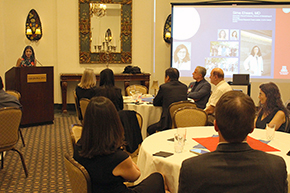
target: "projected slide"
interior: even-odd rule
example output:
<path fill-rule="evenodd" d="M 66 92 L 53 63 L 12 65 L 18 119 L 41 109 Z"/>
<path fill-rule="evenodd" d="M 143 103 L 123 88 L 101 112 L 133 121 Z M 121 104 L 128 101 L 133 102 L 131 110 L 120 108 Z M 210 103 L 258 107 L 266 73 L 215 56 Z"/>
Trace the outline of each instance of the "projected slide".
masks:
<path fill-rule="evenodd" d="M 217 6 L 213 7 L 209 6 L 204 7 L 193 5 L 173 5 L 172 12 L 172 35 L 173 39 L 172 44 L 172 55 L 171 66 L 180 69 L 181 76 L 190 77 L 196 66 L 204 66 L 207 70 L 208 76 L 212 69 L 218 67 L 224 70 L 226 77 L 230 77 L 234 74 L 250 74 L 251 78 L 280 79 L 290 79 L 290 48 L 289 50 L 290 42 L 290 9 L 284 8 L 276 8 L 267 6 L 262 8 L 260 7 L 221 7 Z"/>

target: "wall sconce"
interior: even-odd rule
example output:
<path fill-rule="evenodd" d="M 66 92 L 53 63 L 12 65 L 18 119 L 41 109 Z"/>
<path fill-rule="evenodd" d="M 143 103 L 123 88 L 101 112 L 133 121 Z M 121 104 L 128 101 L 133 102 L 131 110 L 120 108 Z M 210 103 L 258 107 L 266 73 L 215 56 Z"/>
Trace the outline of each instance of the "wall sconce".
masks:
<path fill-rule="evenodd" d="M 165 23 L 164 28 L 163 38 L 165 42 L 170 44 L 171 42 L 171 13 L 167 18 Z"/>
<path fill-rule="evenodd" d="M 41 39 L 42 35 L 42 27 L 41 22 L 39 16 L 36 11 L 37 10 L 31 9 L 27 17 L 25 29 L 26 29 L 25 32 L 26 37 L 31 41 L 37 41 Z"/>
<path fill-rule="evenodd" d="M 158 81 L 153 81 L 151 88 L 152 89 L 154 90 L 154 96 L 156 96 L 156 92 L 159 87 L 158 86 Z"/>

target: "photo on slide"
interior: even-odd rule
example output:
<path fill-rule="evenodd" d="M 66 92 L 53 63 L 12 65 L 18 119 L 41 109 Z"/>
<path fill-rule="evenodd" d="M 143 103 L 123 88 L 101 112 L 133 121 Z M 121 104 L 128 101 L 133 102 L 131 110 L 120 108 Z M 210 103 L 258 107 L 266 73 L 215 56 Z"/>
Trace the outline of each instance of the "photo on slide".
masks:
<path fill-rule="evenodd" d="M 250 74 L 251 77 L 269 76 L 273 76 L 272 68 L 274 64 L 271 64 L 271 59 L 272 59 L 271 55 L 273 54 L 274 50 L 272 50 L 272 30 L 241 30 L 240 42 L 241 46 L 240 48 L 241 52 L 240 61 L 240 74 Z"/>

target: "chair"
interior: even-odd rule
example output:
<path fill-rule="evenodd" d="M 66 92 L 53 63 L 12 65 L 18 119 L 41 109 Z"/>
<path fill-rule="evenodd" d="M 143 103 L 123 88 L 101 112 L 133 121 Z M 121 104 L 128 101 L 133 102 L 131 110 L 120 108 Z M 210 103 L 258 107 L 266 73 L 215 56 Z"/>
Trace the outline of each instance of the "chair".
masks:
<path fill-rule="evenodd" d="M 90 99 L 85 98 L 81 98 L 79 102 L 80 103 L 80 107 L 83 120 L 84 119 L 87 106 L 89 104 L 90 100 Z"/>
<path fill-rule="evenodd" d="M 135 90 L 136 90 L 143 94 L 147 94 L 148 92 L 148 90 L 146 86 L 140 85 L 131 85 L 127 87 L 126 90 L 126 94 L 127 96 L 131 96 L 132 95 L 130 91 Z"/>
<path fill-rule="evenodd" d="M 15 96 L 18 101 L 20 100 L 21 96 L 21 95 L 18 91 L 14 90 L 7 90 L 6 93 L 11 94 L 9 95 Z M 23 135 L 20 128 L 19 129 L 19 133 L 22 141 L 23 147 L 25 147 L 25 143 Z"/>
<path fill-rule="evenodd" d="M 65 165 L 69 178 L 73 193 L 91 193 L 91 180 L 89 175 L 86 169 L 85 168 L 66 153 L 65 154 L 64 158 Z"/>
<path fill-rule="evenodd" d="M 185 101 L 181 101 L 172 103 L 169 107 L 168 110 L 169 108 L 169 113 L 171 117 L 172 123 L 172 128 L 174 128 L 173 121 L 173 117 L 176 110 L 183 107 L 189 106 L 195 108 L 197 108 L 196 104 L 193 102 L 187 100 Z"/>
<path fill-rule="evenodd" d="M 136 115 L 140 129 L 142 128 L 143 123 L 143 119 L 141 115 L 141 113 L 140 115 L 137 111 L 136 114 Z"/>
<path fill-rule="evenodd" d="M 74 148 L 74 146 L 80 138 L 81 137 L 82 129 L 82 125 L 78 124 L 73 124 L 70 130 L 70 134 L 73 148 Z"/>
<path fill-rule="evenodd" d="M 20 121 L 21 123 L 22 112 L 19 108 L 11 107 L 6 107 L 1 109 L 0 110 L 0 142 L 1 162 L 1 169 L 2 169 L 4 165 L 4 161 L 3 152 L 6 151 L 12 150 L 17 152 L 20 156 L 23 167 L 26 177 L 28 177 L 28 173 L 22 153 L 16 149 L 15 150 L 15 146 L 19 139 L 19 134 L 18 136 Z"/>
<path fill-rule="evenodd" d="M 203 126 L 207 125 L 207 121 L 208 117 L 206 112 L 204 110 L 192 107 L 184 107 L 175 111 L 173 118 L 174 128 L 184 127 L 199 126 Z"/>
<path fill-rule="evenodd" d="M 21 95 L 18 91 L 12 90 L 6 90 L 6 94 L 7 93 L 11 95 L 16 97 L 18 101 L 19 99 L 20 101 Z"/>
<path fill-rule="evenodd" d="M 76 93 L 75 89 L 73 92 L 75 103 L 75 107 L 78 119 L 82 122 L 83 119 L 81 111 L 80 106 Z"/>

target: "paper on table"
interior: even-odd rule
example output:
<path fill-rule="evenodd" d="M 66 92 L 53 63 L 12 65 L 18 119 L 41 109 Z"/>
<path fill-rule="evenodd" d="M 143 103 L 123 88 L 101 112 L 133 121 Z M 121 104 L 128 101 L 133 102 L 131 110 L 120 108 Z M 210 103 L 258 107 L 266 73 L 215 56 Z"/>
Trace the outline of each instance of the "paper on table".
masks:
<path fill-rule="evenodd" d="M 248 135 L 247 141 L 250 146 L 254 149 L 259 150 L 266 152 L 275 151 L 281 151 L 268 145 L 260 141 L 249 136 Z M 219 138 L 217 137 L 209 137 L 205 138 L 191 138 L 196 141 L 205 147 L 209 150 L 211 151 L 215 151 L 219 141 Z"/>

